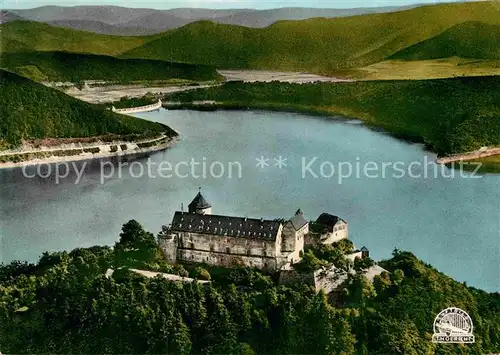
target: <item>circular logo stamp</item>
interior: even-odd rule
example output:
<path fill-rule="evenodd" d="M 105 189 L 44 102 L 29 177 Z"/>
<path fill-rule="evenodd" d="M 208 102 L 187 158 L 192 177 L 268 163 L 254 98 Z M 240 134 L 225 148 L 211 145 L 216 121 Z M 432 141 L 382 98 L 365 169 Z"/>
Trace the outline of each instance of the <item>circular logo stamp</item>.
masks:
<path fill-rule="evenodd" d="M 432 338 L 432 342 L 437 343 L 475 343 L 475 338 L 473 334 L 473 324 L 469 315 L 462 309 L 455 307 L 451 307 L 443 310 L 436 316 L 433 327 L 434 333 Z"/>

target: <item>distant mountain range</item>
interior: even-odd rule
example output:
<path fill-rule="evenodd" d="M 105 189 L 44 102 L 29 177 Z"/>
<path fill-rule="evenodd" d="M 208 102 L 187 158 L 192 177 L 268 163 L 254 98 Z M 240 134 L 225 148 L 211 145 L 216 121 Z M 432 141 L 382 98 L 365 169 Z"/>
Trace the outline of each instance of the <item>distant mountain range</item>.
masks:
<path fill-rule="evenodd" d="M 46 6 L 30 9 L 2 11 L 1 23 L 22 19 L 47 23 L 56 26 L 88 31 L 103 34 L 132 36 L 130 35 L 149 35 L 159 33 L 186 25 L 190 23 L 202 20 L 207 20 L 222 24 L 228 24 L 244 26 L 254 28 L 264 28 L 278 21 L 287 20 L 301 20 L 319 17 L 328 18 L 335 18 L 367 14 L 392 12 L 417 7 L 421 5 L 412 5 L 403 7 L 386 7 L 339 9 L 297 8 L 284 8 L 265 10 L 243 9 L 230 9 L 226 10 L 183 8 L 168 10 L 162 10 L 118 7 L 114 6 L 76 6 L 72 7 Z"/>
<path fill-rule="evenodd" d="M 291 71 L 304 71 L 329 75 L 343 69 L 360 68 L 389 59 L 418 60 L 458 57 L 462 58 L 495 60 L 499 58 L 500 5 L 493 1 L 481 1 L 423 6 L 403 11 L 329 19 L 323 18 L 295 21 L 279 21 L 265 28 L 257 28 L 215 23 L 211 21 L 199 21 L 159 34 L 147 36 L 115 36 L 99 34 L 58 27 L 36 21 L 15 21 L 1 25 L 2 41 L 1 46 L 4 62 L 8 53 L 18 53 L 6 68 L 21 73 L 43 73 L 48 78 L 61 71 L 54 66 L 60 61 L 52 56 L 50 63 L 41 68 L 28 52 L 68 52 L 112 56 L 124 59 L 143 59 L 182 63 L 229 69 L 261 69 Z M 131 20 L 131 12 L 118 8 L 128 31 L 132 31 L 142 21 L 138 18 Z M 145 14 L 147 10 L 138 10 L 153 24 L 159 24 L 158 13 Z M 109 12 L 103 11 L 100 18 L 112 21 Z M 82 25 L 92 23 L 88 18 L 77 22 Z M 193 12 L 181 12 L 182 17 L 194 16 Z M 116 25 L 106 24 L 100 28 L 104 30 Z M 98 61 L 106 67 L 110 61 Z"/>
<path fill-rule="evenodd" d="M 20 16 L 12 12 L 4 10 L 1 10 L 0 13 L 0 24 L 18 20 L 22 20 L 24 19 Z"/>

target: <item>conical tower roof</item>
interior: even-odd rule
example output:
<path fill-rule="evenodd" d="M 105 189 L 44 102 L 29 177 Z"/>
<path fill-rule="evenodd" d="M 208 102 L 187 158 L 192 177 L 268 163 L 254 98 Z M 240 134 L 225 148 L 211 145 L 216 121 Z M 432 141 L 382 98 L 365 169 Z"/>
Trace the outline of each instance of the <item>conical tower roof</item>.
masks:
<path fill-rule="evenodd" d="M 198 194 L 196 196 L 188 206 L 190 211 L 198 209 L 203 209 L 210 208 L 211 206 L 202 195 L 201 192 L 198 192 Z"/>

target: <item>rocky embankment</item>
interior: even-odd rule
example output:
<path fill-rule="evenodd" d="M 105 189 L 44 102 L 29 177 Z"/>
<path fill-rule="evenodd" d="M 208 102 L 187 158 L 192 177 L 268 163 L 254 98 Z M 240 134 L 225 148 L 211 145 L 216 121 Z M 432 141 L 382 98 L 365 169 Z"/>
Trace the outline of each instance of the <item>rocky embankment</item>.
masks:
<path fill-rule="evenodd" d="M 477 151 L 460 154 L 443 157 L 437 159 L 437 164 L 447 164 L 455 162 L 472 160 L 479 159 L 496 155 L 500 155 L 500 147 L 493 148 L 482 148 Z"/>

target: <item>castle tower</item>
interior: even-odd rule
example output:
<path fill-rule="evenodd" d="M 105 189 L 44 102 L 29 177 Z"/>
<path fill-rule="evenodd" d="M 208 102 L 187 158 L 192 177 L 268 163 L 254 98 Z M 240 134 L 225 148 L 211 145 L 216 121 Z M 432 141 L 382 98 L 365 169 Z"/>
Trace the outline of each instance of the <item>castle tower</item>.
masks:
<path fill-rule="evenodd" d="M 206 214 L 208 215 L 212 213 L 211 205 L 204 198 L 201 193 L 201 188 L 199 188 L 199 192 L 198 193 L 191 203 L 188 205 L 188 209 L 189 213 L 193 213 L 205 215 Z"/>
<path fill-rule="evenodd" d="M 170 228 L 166 226 L 163 226 L 161 231 L 158 236 L 158 241 L 160 249 L 162 250 L 167 262 L 172 264 L 176 263 L 177 256 L 178 240 L 178 236 L 175 234 L 170 232 Z"/>

